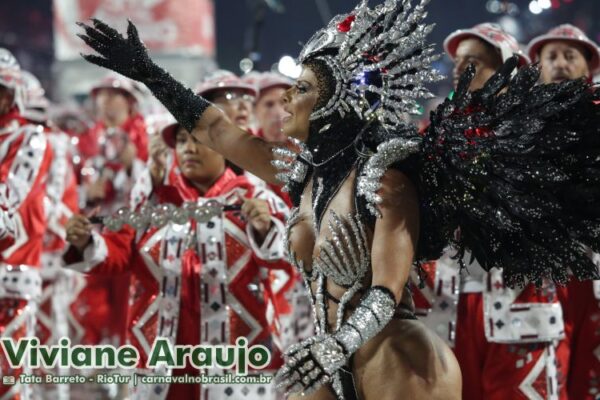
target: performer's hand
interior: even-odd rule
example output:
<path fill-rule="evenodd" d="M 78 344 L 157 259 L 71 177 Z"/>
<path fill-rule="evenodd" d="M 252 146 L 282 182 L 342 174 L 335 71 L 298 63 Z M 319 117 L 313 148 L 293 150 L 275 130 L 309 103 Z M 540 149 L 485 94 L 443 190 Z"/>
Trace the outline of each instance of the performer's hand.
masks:
<path fill-rule="evenodd" d="M 170 112 L 181 125 L 191 132 L 195 130 L 196 125 L 206 110 L 212 109 L 212 112 L 205 122 L 205 127 L 211 126 L 214 122 L 222 118 L 222 113 L 215 108 L 211 108 L 211 103 L 199 96 L 172 77 L 169 73 L 154 63 L 150 58 L 146 48 L 139 38 L 136 27 L 129 20 L 126 38 L 113 28 L 97 19 L 92 19 L 93 27 L 82 23 L 77 24 L 84 29 L 85 33 L 78 36 L 100 55 L 87 54 L 81 56 L 87 61 L 97 65 L 114 71 L 145 84 L 153 94 Z M 207 127 L 195 133 L 196 137 L 208 134 Z M 210 140 L 207 136 L 204 140 L 208 142 Z"/>
<path fill-rule="evenodd" d="M 160 134 L 156 134 L 151 137 L 149 146 L 150 152 L 150 160 L 151 160 L 149 168 L 152 177 L 153 183 L 156 186 L 160 184 L 163 180 L 166 168 L 167 156 L 167 151 L 168 149 L 162 138 Z"/>
<path fill-rule="evenodd" d="M 397 304 L 393 293 L 385 286 L 372 286 L 367 291 L 347 320 L 332 334 L 323 334 L 311 337 L 297 344 L 290 346 L 284 355 L 285 364 L 278 372 L 275 377 L 275 383 L 277 387 L 284 390 L 288 393 L 301 393 L 308 394 L 316 390 L 322 385 L 334 379 L 338 371 L 349 363 L 351 356 L 368 341 L 383 330 L 392 318 Z M 335 383 L 332 388 L 337 391 Z"/>
<path fill-rule="evenodd" d="M 134 24 L 128 20 L 127 39 L 116 30 L 98 19 L 94 18 L 92 20 L 94 26 L 92 27 L 80 22 L 76 23 L 85 30 L 85 34 L 77 34 L 81 39 L 101 56 L 93 55 L 81 55 L 87 61 L 105 68 L 110 69 L 130 78 L 136 80 L 143 82 L 151 75 L 152 71 L 156 66 L 149 57 L 146 48 L 139 38 L 137 30 Z"/>
<path fill-rule="evenodd" d="M 327 355 L 320 347 L 320 343 L 333 340 L 331 335 L 321 335 L 308 338 L 297 344 L 290 346 L 286 351 L 284 357 L 285 363 L 276 374 L 275 379 L 275 383 L 276 387 L 285 391 L 286 395 L 297 393 L 305 395 L 311 394 L 324 384 L 330 381 L 331 377 L 335 370 L 327 371 L 322 364 L 320 358 Z"/>
<path fill-rule="evenodd" d="M 92 225 L 87 217 L 83 215 L 73 215 L 67 222 L 65 227 L 66 233 L 66 241 L 68 242 L 82 252 L 91 240 L 92 229 Z"/>
<path fill-rule="evenodd" d="M 119 154 L 118 159 L 122 166 L 129 170 L 132 166 L 137 155 L 137 149 L 135 145 L 130 141 L 128 142 Z"/>
<path fill-rule="evenodd" d="M 306 176 L 307 170 L 307 164 L 296 161 L 300 157 L 310 161 L 312 157 L 305 144 L 298 140 L 293 138 L 288 138 L 288 140 L 280 146 L 273 148 L 274 159 L 271 164 L 279 171 L 276 175 L 277 180 L 284 184 L 283 191 L 289 191 L 291 182 L 303 182 Z"/>
<path fill-rule="evenodd" d="M 261 240 L 266 236 L 271 227 L 272 223 L 270 211 L 267 201 L 260 199 L 246 199 L 243 204 L 241 211 L 243 215 L 258 234 Z"/>

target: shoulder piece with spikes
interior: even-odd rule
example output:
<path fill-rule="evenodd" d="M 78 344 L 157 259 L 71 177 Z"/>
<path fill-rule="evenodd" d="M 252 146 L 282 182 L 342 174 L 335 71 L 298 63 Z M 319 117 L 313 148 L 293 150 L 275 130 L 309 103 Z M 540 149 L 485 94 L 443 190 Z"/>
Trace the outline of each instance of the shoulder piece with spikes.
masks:
<path fill-rule="evenodd" d="M 434 26 L 421 23 L 427 14 L 424 9 L 429 0 L 423 0 L 416 7 L 411 8 L 410 0 L 388 0 L 372 9 L 368 7 L 368 0 L 363 0 L 350 14 L 337 16 L 324 28 L 319 31 L 310 39 L 301 52 L 299 62 L 304 63 L 313 59 L 325 62 L 332 71 L 336 82 L 335 92 L 326 105 L 314 111 L 311 120 L 327 117 L 336 112 L 342 117 L 352 109 L 363 119 L 378 118 L 384 127 L 393 128 L 403 123 L 401 113 L 414 113 L 418 110 L 417 98 L 433 97 L 424 85 L 442 78 L 436 71 L 431 69 L 431 63 L 440 57 L 434 53 L 433 45 L 427 44 L 426 39 Z"/>
<path fill-rule="evenodd" d="M 273 151 L 274 159 L 271 164 L 279 171 L 275 176 L 283 185 L 282 190 L 285 192 L 291 192 L 291 187 L 294 183 L 301 183 L 305 180 L 308 169 L 308 164 L 313 157 L 303 142 L 294 138 L 290 138 L 289 141 L 296 151 L 291 150 L 288 146 L 273 147 Z"/>
<path fill-rule="evenodd" d="M 378 145 L 376 153 L 369 158 L 358 180 L 357 187 L 358 194 L 365 197 L 367 201 L 367 208 L 375 217 L 382 217 L 376 206 L 381 203 L 381 198 L 376 192 L 381 188 L 381 179 L 386 171 L 391 165 L 403 160 L 420 149 L 421 143 L 420 137 L 416 136 L 411 138 L 395 138 L 382 143 Z"/>

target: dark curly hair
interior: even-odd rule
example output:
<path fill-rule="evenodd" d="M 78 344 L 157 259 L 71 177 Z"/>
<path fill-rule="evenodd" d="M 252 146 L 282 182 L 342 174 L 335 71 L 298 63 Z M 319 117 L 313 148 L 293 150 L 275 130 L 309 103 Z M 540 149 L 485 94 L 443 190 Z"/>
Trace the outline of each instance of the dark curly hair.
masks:
<path fill-rule="evenodd" d="M 315 110 L 324 107 L 335 92 L 336 83 L 332 72 L 324 61 L 317 59 L 311 59 L 304 63 L 304 67 L 310 68 L 314 73 L 317 79 L 319 95 L 317 103 L 315 106 Z"/>

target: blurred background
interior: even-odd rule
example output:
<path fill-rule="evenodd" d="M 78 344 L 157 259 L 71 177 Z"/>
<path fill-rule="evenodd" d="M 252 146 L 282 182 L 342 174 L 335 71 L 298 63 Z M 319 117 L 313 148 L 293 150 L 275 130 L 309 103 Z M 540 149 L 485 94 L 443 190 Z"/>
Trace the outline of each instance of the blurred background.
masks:
<path fill-rule="evenodd" d="M 78 53 L 86 50 L 74 35 L 79 31 L 74 22 L 96 16 L 123 29 L 128 17 L 137 24 L 146 43 L 160 63 L 180 79 L 192 85 L 217 66 L 240 74 L 253 68 L 258 70 L 279 69 L 286 74 L 294 75 L 295 71 L 293 60 L 304 41 L 334 15 L 351 10 L 356 2 L 347 0 L 84 0 L 2 0 L 0 16 L 0 45 L 12 51 L 23 67 L 39 77 L 53 100 L 61 100 L 88 92 L 90 83 L 95 81 L 104 71 L 83 62 Z M 442 40 L 452 31 L 486 21 L 498 22 L 523 43 L 554 26 L 567 22 L 577 25 L 595 41 L 600 42 L 600 0 L 433 0 L 429 6 L 429 21 L 437 24 L 431 38 L 442 52 Z M 438 62 L 437 68 L 447 75 L 451 72 L 449 59 L 445 57 Z M 440 83 L 435 91 L 441 92 L 450 90 L 449 81 Z"/>

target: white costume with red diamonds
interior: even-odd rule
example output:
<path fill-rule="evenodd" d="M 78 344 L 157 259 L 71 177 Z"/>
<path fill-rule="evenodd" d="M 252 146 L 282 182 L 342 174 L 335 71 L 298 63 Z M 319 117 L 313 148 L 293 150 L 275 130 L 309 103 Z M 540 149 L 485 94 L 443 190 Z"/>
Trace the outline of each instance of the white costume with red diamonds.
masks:
<path fill-rule="evenodd" d="M 86 249 L 80 262 L 69 265 L 74 269 L 95 274 L 114 274 L 130 271 L 132 275 L 132 296 L 128 322 L 127 340 L 139 350 L 141 357 L 139 373 L 154 374 L 199 374 L 195 369 L 152 371 L 144 368 L 151 346 L 157 337 L 168 338 L 172 344 L 201 345 L 234 344 L 237 337 L 245 336 L 251 345 L 262 344 L 271 349 L 272 357 L 268 371 L 272 372 L 281 365 L 278 320 L 268 276 L 269 269 L 285 267 L 283 240 L 283 219 L 288 211 L 287 207 L 277 208 L 281 203 L 271 191 L 254 187 L 245 179 L 227 170 L 203 197 L 181 177 L 175 187 L 167 186 L 154 190 L 149 199 L 161 203 L 179 203 L 183 200 L 204 203 L 210 198 L 224 204 L 240 204 L 244 198 L 259 198 L 268 201 L 272 212 L 272 227 L 260 246 L 255 240 L 252 228 L 241 217 L 238 212 L 227 211 L 202 224 L 190 221 L 183 225 L 170 223 L 160 229 L 153 227 L 137 232 L 127 226 L 118 232 L 95 234 L 91 245 Z M 132 397 L 142 399 L 185 398 L 209 399 L 275 399 L 274 389 L 270 384 L 256 385 L 227 384 L 203 385 L 137 385 Z M 74 251 L 67 253 L 67 260 L 74 261 Z M 222 374 L 223 370 L 211 369 L 208 374 Z"/>
<path fill-rule="evenodd" d="M 457 260 L 453 259 L 456 250 L 447 249 L 442 258 L 424 266 L 423 288 L 419 287 L 420 279 L 416 271 L 412 273 L 413 291 L 417 315 L 422 322 L 446 341 L 454 350 L 463 374 L 463 400 L 515 398 L 525 400 L 534 399 L 539 400 L 566 399 L 566 380 L 569 364 L 569 344 L 566 339 L 562 303 L 565 298 L 565 288 L 557 288 L 551 283 L 546 283 L 539 290 L 530 284 L 522 288 L 511 289 L 504 285 L 501 270 L 485 272 L 475 260 L 471 265 L 469 253 L 463 258 L 468 269 L 461 271 Z"/>
<path fill-rule="evenodd" d="M 35 315 L 41 295 L 42 283 L 40 271 L 43 237 L 46 230 L 46 220 L 44 204 L 46 179 L 51 159 L 51 150 L 42 126 L 29 124 L 19 116 L 18 111 L 14 110 L 0 118 L 0 337 L 4 338 L 9 337 L 17 340 L 22 337 L 34 335 Z M 0 355 L 0 375 L 12 375 L 16 377 L 17 384 L 13 386 L 0 386 L 0 399 L 25 398 L 29 395 L 29 387 L 18 383 L 18 377 L 24 369 L 13 370 L 8 366 L 5 355 Z"/>

